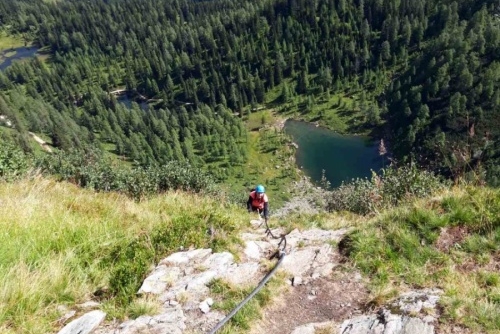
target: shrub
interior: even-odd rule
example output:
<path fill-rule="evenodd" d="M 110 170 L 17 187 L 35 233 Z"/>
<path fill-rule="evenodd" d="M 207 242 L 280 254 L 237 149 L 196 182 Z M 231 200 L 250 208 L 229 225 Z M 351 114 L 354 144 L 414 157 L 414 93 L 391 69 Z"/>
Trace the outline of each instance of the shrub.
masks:
<path fill-rule="evenodd" d="M 375 210 L 372 206 L 373 206 L 377 200 L 376 198 L 373 199 L 369 198 L 375 196 L 372 182 L 367 179 L 362 179 L 358 178 L 349 183 L 343 183 L 337 188 L 332 191 L 327 205 L 328 211 L 348 211 L 360 214 L 367 214 Z"/>
<path fill-rule="evenodd" d="M 0 146 L 0 180 L 12 180 L 26 174 L 31 164 L 31 160 L 21 149 L 17 148 L 11 143 L 3 143 Z"/>
<path fill-rule="evenodd" d="M 405 166 L 399 167 L 391 166 L 388 168 L 382 170 L 382 175 L 379 182 L 375 182 L 377 186 L 381 191 L 381 197 L 386 204 L 394 206 L 401 202 L 403 200 L 413 198 L 421 198 L 429 195 L 433 192 L 444 187 L 444 184 L 440 178 L 431 172 L 424 170 L 420 170 L 415 166 Z"/>
<path fill-rule="evenodd" d="M 144 280 L 149 269 L 154 263 L 154 251 L 151 246 L 143 236 L 125 245 L 118 245 L 112 252 L 110 257 L 102 263 L 109 266 L 109 262 L 114 264 L 110 273 L 110 291 L 112 295 L 116 297 L 116 302 L 125 305 L 132 301 L 138 289 Z"/>
<path fill-rule="evenodd" d="M 340 186 L 332 191 L 327 207 L 331 211 L 350 211 L 356 213 L 365 215 L 387 207 L 395 206 L 404 201 L 414 198 L 422 198 L 443 187 L 444 183 L 437 176 L 432 173 L 427 171 L 419 170 L 414 166 L 405 166 L 399 167 L 392 165 L 382 170 L 381 175 L 377 175 L 373 171 L 371 179 L 356 179 L 349 183 L 344 183 Z"/>
<path fill-rule="evenodd" d="M 213 192 L 217 189 L 215 182 L 209 175 L 194 167 L 184 162 L 173 161 L 161 166 L 140 167 L 130 168 L 115 164 L 104 157 L 100 151 L 95 149 L 87 149 L 68 152 L 60 152 L 51 156 L 46 156 L 38 162 L 43 172 L 57 176 L 61 179 L 72 182 L 80 186 L 89 188 L 99 191 L 114 191 L 123 192 L 138 200 L 150 195 L 170 190 L 180 190 L 196 192 Z"/>

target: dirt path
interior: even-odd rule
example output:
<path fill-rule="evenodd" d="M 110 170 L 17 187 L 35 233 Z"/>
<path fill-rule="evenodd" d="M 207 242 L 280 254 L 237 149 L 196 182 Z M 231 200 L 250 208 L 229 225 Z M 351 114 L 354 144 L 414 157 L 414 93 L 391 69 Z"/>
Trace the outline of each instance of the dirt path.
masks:
<path fill-rule="evenodd" d="M 337 323 L 341 323 L 345 320 L 353 316 L 361 314 L 368 297 L 368 292 L 361 281 L 359 277 L 351 273 L 336 273 L 334 272 L 331 277 L 318 279 L 313 281 L 306 285 L 302 285 L 295 287 L 290 287 L 287 292 L 277 299 L 275 303 L 264 311 L 263 319 L 255 325 L 251 333 L 252 334 L 264 333 L 269 334 L 289 334 L 297 327 L 305 324 L 318 322 L 333 321 Z"/>
<path fill-rule="evenodd" d="M 54 152 L 52 150 L 47 143 L 43 139 L 39 137 L 35 134 L 31 132 L 29 132 L 29 133 L 36 142 L 40 144 L 43 149 L 48 152 L 50 153 Z"/>

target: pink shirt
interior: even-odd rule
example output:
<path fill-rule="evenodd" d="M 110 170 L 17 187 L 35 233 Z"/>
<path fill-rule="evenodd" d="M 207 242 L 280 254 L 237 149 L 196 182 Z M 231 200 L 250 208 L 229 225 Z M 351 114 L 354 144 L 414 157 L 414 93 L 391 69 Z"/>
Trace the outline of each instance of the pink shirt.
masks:
<path fill-rule="evenodd" d="M 252 206 L 259 209 L 264 209 L 264 203 L 268 202 L 268 198 L 266 194 L 259 198 L 254 190 L 250 193 L 250 197 L 252 198 Z"/>

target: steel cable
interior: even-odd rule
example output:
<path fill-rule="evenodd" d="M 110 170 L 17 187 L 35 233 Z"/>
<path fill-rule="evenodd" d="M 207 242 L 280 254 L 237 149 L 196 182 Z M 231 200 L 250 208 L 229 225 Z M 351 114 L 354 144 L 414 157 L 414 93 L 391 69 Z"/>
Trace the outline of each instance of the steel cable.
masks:
<path fill-rule="evenodd" d="M 242 307 L 262 289 L 267 282 L 274 274 L 286 256 L 284 251 L 280 251 L 279 259 L 277 263 L 273 269 L 264 277 L 256 288 L 241 302 L 223 319 L 219 322 L 213 330 L 208 333 L 211 334 L 215 334 L 218 330 L 224 326 L 226 322 L 230 320 Z"/>
<path fill-rule="evenodd" d="M 274 274 L 284 259 L 286 254 L 285 251 L 287 244 L 286 235 L 282 234 L 280 237 L 274 236 L 267 223 L 267 219 L 265 219 L 266 231 L 265 230 L 266 236 L 270 236 L 275 239 L 281 239 L 278 245 L 278 249 L 282 244 L 282 248 L 278 251 L 279 257 L 278 261 L 272 270 L 264 277 L 256 288 L 241 302 L 223 319 L 207 334 L 214 334 L 221 328 L 252 298 L 260 291 Z M 260 211 L 259 216 L 260 218 Z"/>

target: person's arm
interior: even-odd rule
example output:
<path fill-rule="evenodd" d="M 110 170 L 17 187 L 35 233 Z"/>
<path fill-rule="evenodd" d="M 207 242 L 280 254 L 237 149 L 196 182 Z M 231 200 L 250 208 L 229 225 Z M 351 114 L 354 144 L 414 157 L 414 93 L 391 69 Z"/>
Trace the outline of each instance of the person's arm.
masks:
<path fill-rule="evenodd" d="M 266 202 L 264 204 L 264 217 L 267 221 L 268 220 L 269 214 L 269 204 L 270 203 Z"/>
<path fill-rule="evenodd" d="M 247 209 L 250 213 L 252 209 L 252 204 L 251 204 L 253 199 L 252 198 L 250 195 L 247 202 Z"/>

